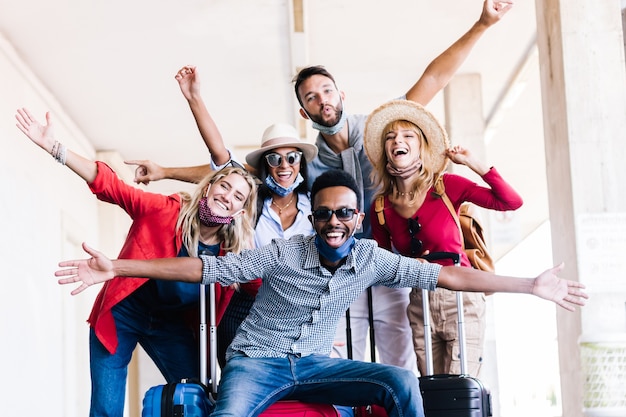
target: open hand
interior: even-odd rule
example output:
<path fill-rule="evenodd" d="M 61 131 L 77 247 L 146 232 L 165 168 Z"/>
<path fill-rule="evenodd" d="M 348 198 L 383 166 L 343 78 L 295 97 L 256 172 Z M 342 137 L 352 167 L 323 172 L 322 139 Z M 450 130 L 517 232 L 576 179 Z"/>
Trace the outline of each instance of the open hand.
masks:
<path fill-rule="evenodd" d="M 536 278 L 532 293 L 537 296 L 554 302 L 563 308 L 569 311 L 574 311 L 574 305 L 582 306 L 585 305 L 585 299 L 588 299 L 588 295 L 583 291 L 585 287 L 584 284 L 574 281 L 567 280 L 559 278 L 557 275 L 563 268 L 565 264 L 561 264 L 545 271 Z"/>
<path fill-rule="evenodd" d="M 27 108 L 17 109 L 15 117 L 18 123 L 16 125 L 28 138 L 43 149 L 50 153 L 55 142 L 52 126 L 51 117 L 49 112 L 46 112 L 46 126 L 39 123 L 29 111 Z"/>
<path fill-rule="evenodd" d="M 92 257 L 89 259 L 61 261 L 58 266 L 66 268 L 55 272 L 55 276 L 60 277 L 65 277 L 58 280 L 60 285 L 70 284 L 81 281 L 81 285 L 73 290 L 70 294 L 76 295 L 82 292 L 90 286 L 110 280 L 114 277 L 113 264 L 110 259 L 98 251 L 83 243 L 81 247 Z"/>

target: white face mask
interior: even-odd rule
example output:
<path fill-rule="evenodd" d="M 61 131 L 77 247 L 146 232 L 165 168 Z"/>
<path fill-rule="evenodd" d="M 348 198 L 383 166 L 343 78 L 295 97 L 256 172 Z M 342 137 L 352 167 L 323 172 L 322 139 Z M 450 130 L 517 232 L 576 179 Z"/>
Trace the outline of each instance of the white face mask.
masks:
<path fill-rule="evenodd" d="M 344 128 L 347 118 L 347 114 L 342 100 L 340 98 L 341 107 L 342 109 L 340 118 L 334 126 L 328 126 L 322 125 L 314 121 L 305 109 L 305 111 L 311 120 L 312 122 L 312 127 L 317 130 L 326 135 L 333 135 L 339 132 Z"/>

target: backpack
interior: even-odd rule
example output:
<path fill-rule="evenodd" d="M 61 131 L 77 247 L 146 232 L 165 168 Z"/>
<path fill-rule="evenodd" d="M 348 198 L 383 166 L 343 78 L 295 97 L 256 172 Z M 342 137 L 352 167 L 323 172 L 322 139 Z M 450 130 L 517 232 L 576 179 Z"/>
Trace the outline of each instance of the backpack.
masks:
<path fill-rule="evenodd" d="M 463 248 L 472 266 L 476 269 L 491 272 L 495 271 L 494 263 L 492 257 L 489 255 L 483 234 L 483 228 L 478 219 L 478 213 L 474 204 L 465 201 L 460 207 L 458 216 L 449 198 L 445 192 L 443 181 L 440 176 L 435 185 L 436 194 L 440 196 L 454 219 L 462 236 Z M 384 205 L 384 195 L 379 195 L 375 201 L 375 211 L 380 225 L 385 226 Z"/>

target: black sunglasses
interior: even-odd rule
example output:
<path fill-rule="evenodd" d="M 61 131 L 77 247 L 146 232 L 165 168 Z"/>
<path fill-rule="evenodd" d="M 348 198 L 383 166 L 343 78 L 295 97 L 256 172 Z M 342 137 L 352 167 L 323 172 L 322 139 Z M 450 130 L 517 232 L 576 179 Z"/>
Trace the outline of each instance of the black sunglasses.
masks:
<path fill-rule="evenodd" d="M 313 211 L 312 214 L 313 217 L 316 222 L 328 222 L 331 218 L 334 213 L 339 221 L 348 221 L 352 219 L 354 215 L 359 213 L 358 209 L 348 208 L 341 208 L 336 210 L 326 209 L 318 209 Z"/>
<path fill-rule="evenodd" d="M 302 155 L 302 151 L 290 151 L 284 156 L 280 154 L 275 152 L 269 153 L 265 155 L 267 162 L 271 167 L 279 167 L 282 163 L 284 157 L 290 166 L 296 165 L 296 164 L 300 163 Z"/>
<path fill-rule="evenodd" d="M 414 218 L 408 218 L 408 229 L 411 236 L 411 240 L 410 247 L 412 255 L 417 255 L 421 254 L 422 249 L 423 245 L 423 242 L 417 238 L 416 239 L 416 234 L 420 231 L 422 226 L 418 221 L 418 217 Z"/>

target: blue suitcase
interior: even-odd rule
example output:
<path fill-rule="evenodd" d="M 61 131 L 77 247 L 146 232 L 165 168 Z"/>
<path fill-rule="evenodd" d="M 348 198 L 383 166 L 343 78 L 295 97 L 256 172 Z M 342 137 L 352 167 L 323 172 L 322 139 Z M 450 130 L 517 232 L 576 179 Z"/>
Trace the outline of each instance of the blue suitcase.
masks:
<path fill-rule="evenodd" d="M 143 402 L 143 406 L 142 417 L 169 417 L 173 416 L 180 417 L 205 417 L 210 415 L 214 408 L 214 404 L 204 384 L 183 380 L 178 383 L 171 383 L 150 388 L 146 393 Z"/>
<path fill-rule="evenodd" d="M 200 285 L 200 331 L 199 335 L 200 341 L 200 380 L 183 379 L 179 382 L 165 384 L 152 387 L 146 392 L 143 401 L 142 417 L 209 417 L 215 406 L 213 395 L 217 390 L 217 382 L 214 377 L 208 380 L 207 352 L 206 285 Z M 209 305 L 210 323 L 209 330 L 210 346 L 211 350 L 216 350 L 216 332 L 215 293 L 215 283 L 208 286 L 209 292 Z M 216 369 L 216 353 L 212 351 L 210 356 L 211 364 L 211 369 Z"/>
<path fill-rule="evenodd" d="M 464 318 L 462 293 L 457 291 L 458 321 L 458 334 L 460 349 L 461 375 L 446 374 L 440 375 L 433 375 L 432 352 L 432 344 L 430 330 L 430 323 L 428 291 L 422 290 L 427 375 L 419 377 L 425 417 L 492 417 L 491 396 L 489 389 L 485 387 L 479 379 L 472 377 L 466 373 L 467 364 L 465 354 L 466 350 L 465 343 Z M 429 261 L 439 259 L 453 259 L 455 266 L 460 267 L 460 255 L 456 253 L 436 252 L 424 257 Z"/>

